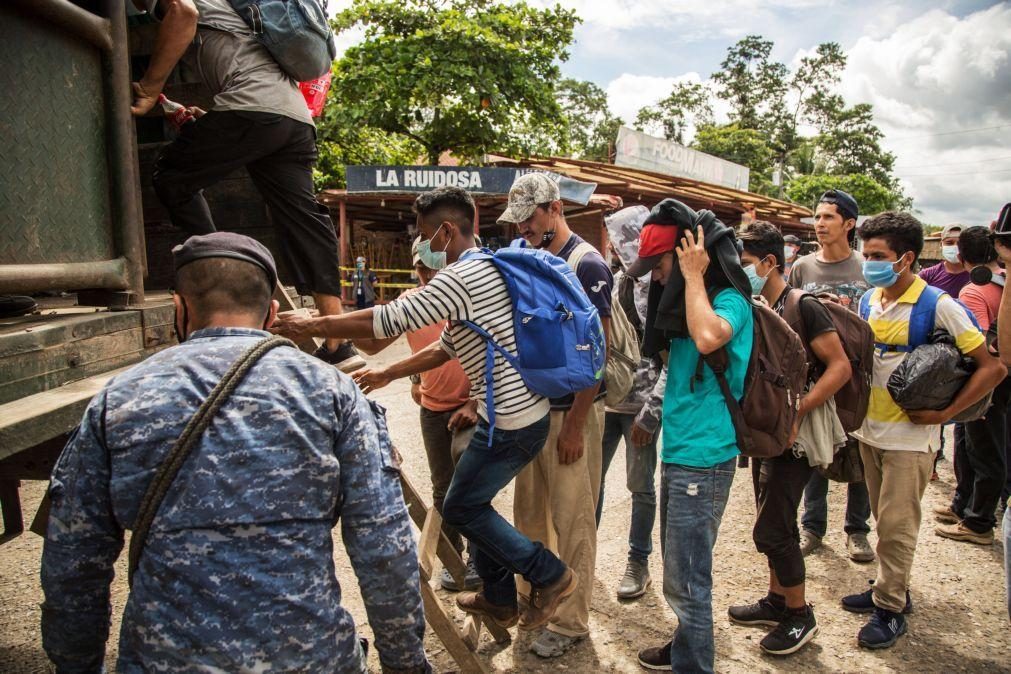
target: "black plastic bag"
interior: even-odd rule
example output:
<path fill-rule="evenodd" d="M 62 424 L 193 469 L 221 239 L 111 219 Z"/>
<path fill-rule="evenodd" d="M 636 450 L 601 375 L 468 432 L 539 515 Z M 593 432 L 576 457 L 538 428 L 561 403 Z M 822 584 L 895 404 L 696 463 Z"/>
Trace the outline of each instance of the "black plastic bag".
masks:
<path fill-rule="evenodd" d="M 917 347 L 905 357 L 903 361 L 889 377 L 887 388 L 895 403 L 904 410 L 942 410 L 949 406 L 975 370 L 975 364 L 973 360 L 962 355 L 955 345 L 954 339 L 944 330 L 936 330 L 933 335 L 931 343 Z M 958 422 L 972 421 L 981 418 L 990 405 L 992 392 L 951 419 Z"/>

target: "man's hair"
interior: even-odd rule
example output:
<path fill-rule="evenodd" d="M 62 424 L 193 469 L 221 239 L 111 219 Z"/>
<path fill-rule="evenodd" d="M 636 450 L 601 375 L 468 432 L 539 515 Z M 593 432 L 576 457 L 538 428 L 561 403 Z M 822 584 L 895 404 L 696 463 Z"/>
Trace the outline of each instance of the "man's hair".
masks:
<path fill-rule="evenodd" d="M 784 239 L 779 229 L 769 222 L 760 220 L 752 223 L 748 230 L 740 235 L 744 250 L 760 259 L 764 259 L 770 255 L 774 257 L 778 271 L 783 272 L 785 263 Z"/>
<path fill-rule="evenodd" d="M 187 308 L 191 315 L 206 316 L 215 313 L 243 313 L 263 315 L 271 300 L 273 291 L 263 270 L 254 264 L 237 259 L 221 257 L 210 257 L 193 261 L 180 268 L 176 274 L 175 291 L 185 299 Z"/>
<path fill-rule="evenodd" d="M 961 234 L 958 241 L 959 254 L 963 261 L 972 265 L 985 265 L 997 260 L 998 256 L 990 237 L 990 232 L 988 228 L 983 226 L 973 226 L 961 230 Z"/>
<path fill-rule="evenodd" d="M 914 261 L 919 258 L 923 245 L 923 224 L 909 213 L 888 211 L 868 219 L 859 229 L 859 235 L 864 242 L 876 238 L 884 239 L 891 250 L 899 257 L 908 252 L 914 252 Z"/>
<path fill-rule="evenodd" d="M 414 212 L 426 222 L 439 221 L 448 221 L 456 225 L 465 236 L 471 236 L 474 232 L 473 224 L 476 211 L 474 200 L 467 191 L 456 187 L 441 187 L 429 192 L 423 193 L 416 198 L 413 208 Z"/>

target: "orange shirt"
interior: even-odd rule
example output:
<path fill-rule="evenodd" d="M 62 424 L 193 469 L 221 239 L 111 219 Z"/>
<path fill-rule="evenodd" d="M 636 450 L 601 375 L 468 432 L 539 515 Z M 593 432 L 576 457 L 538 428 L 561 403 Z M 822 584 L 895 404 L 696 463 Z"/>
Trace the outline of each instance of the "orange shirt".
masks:
<path fill-rule="evenodd" d="M 470 382 L 460 364 L 458 359 L 453 359 L 437 368 L 420 374 L 421 382 L 420 387 L 423 407 L 434 412 L 442 412 L 454 410 L 462 406 L 469 400 Z M 442 321 L 436 324 L 426 326 L 418 330 L 411 330 L 406 333 L 406 337 L 413 354 L 438 341 L 447 321 Z M 417 292 L 418 288 L 408 290 L 404 294 Z"/>

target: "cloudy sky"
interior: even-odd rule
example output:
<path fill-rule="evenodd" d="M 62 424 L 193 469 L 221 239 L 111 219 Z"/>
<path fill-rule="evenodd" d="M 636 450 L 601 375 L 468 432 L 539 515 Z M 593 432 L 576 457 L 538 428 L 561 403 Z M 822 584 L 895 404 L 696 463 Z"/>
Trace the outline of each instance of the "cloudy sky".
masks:
<path fill-rule="evenodd" d="M 613 112 L 631 122 L 639 108 L 665 96 L 676 80 L 706 81 L 719 66 L 728 47 L 747 34 L 760 34 L 776 43 L 772 57 L 789 64 L 823 41 L 840 42 L 849 59 L 840 89 L 850 103 L 865 102 L 873 104 L 877 122 L 885 134 L 884 146 L 897 155 L 896 171 L 925 223 L 987 224 L 1011 198 L 1011 3 L 976 0 L 929 1 L 716 0 L 559 0 L 563 6 L 575 9 L 582 20 L 564 74 L 592 81 L 606 89 Z M 340 41 L 346 45 L 359 38 L 346 34 Z M 533 0 L 532 4 L 551 5 L 554 1 Z"/>

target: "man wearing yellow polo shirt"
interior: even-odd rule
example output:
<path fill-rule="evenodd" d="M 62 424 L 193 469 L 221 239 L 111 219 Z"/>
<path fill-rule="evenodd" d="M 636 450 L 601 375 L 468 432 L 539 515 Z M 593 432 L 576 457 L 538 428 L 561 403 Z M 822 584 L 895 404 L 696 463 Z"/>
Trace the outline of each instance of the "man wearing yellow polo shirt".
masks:
<path fill-rule="evenodd" d="M 920 501 L 931 476 L 935 451 L 940 445 L 940 425 L 981 398 L 1006 375 L 1006 368 L 988 352 L 982 333 L 975 327 L 965 309 L 944 293 L 927 290 L 928 285 L 911 271 L 923 247 L 923 226 L 909 213 L 885 212 L 867 221 L 858 231 L 863 243 L 863 276 L 874 288 L 861 300 L 861 314 L 869 321 L 876 338 L 870 407 L 862 427 L 852 435 L 860 440 L 860 451 L 878 536 L 877 553 L 879 564 L 877 578 L 871 590 L 842 598 L 843 609 L 859 613 L 873 613 L 868 623 L 858 632 L 859 646 L 876 649 L 891 647 L 908 629 L 904 615 L 912 609 L 907 589 L 921 520 Z M 943 328 L 955 338 L 958 349 L 976 362 L 976 370 L 946 410 L 906 411 L 898 407 L 886 389 L 887 380 L 918 340 L 919 329 L 910 340 L 910 320 L 914 310 L 933 312 L 932 328 Z"/>

